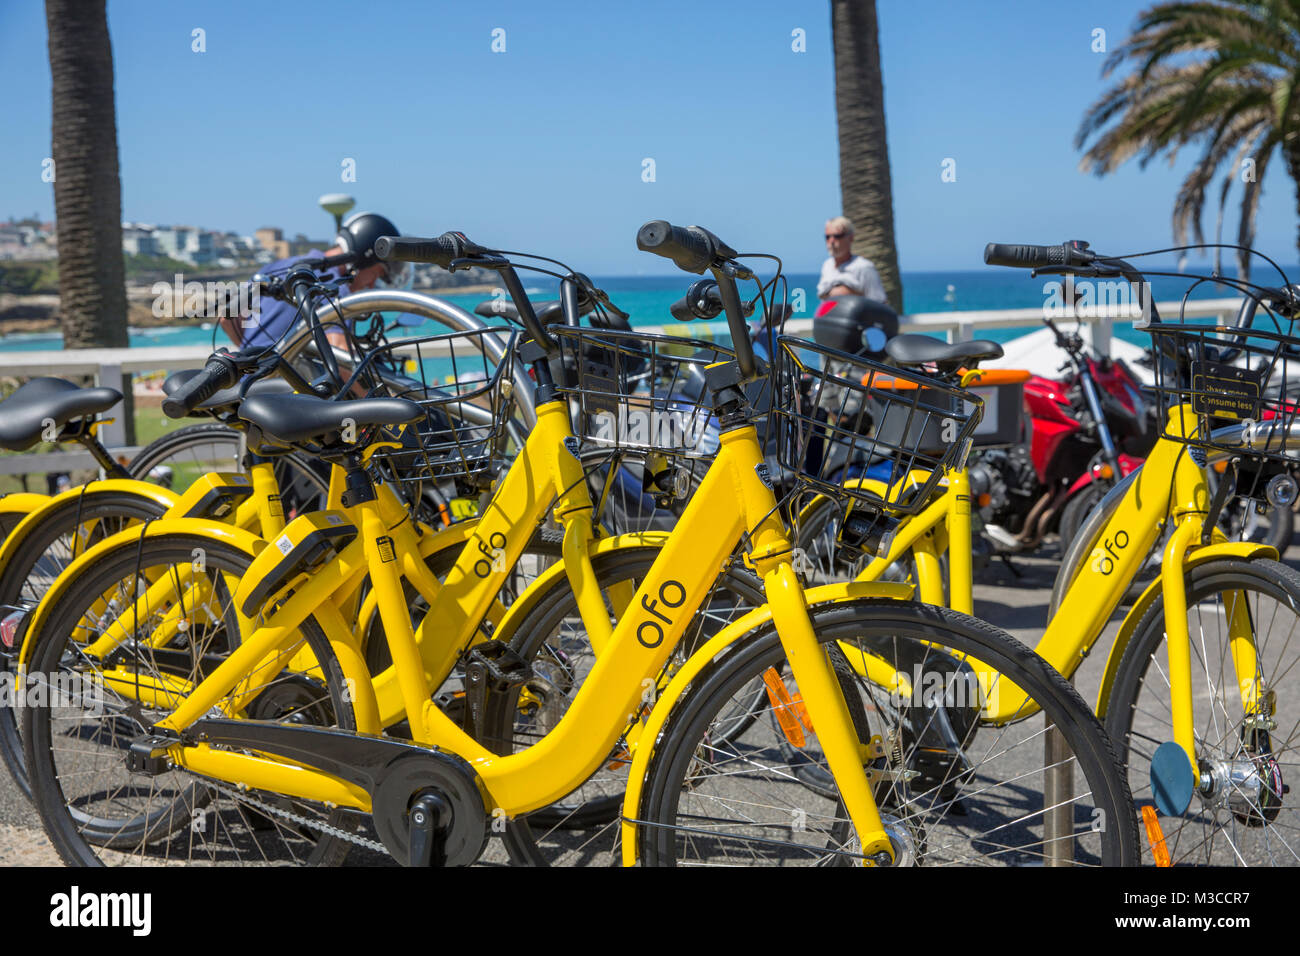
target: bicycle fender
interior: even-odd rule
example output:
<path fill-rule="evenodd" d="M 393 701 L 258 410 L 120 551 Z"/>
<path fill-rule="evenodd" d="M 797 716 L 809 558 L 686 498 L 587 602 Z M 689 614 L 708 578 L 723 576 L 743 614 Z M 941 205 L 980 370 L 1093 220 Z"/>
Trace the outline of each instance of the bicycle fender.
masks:
<path fill-rule="evenodd" d="M 772 617 L 770 607 L 766 604 L 749 612 L 728 625 L 687 660 L 657 698 L 644 726 L 631 746 L 633 755 L 622 814 L 623 865 L 632 866 L 638 862 L 638 839 L 635 821 L 639 819 L 641 799 L 653 748 L 639 743 L 656 741 L 684 691 L 717 656 L 729 647 L 768 625 Z M 804 593 L 808 607 L 849 599 L 879 597 L 901 600 L 910 600 L 914 591 L 911 585 L 894 582 L 843 582 L 809 589 Z"/>
<path fill-rule="evenodd" d="M 526 588 L 524 592 L 511 604 L 494 633 L 498 635 L 507 635 L 507 641 L 521 620 L 531 612 L 547 589 L 566 574 L 564 562 L 560 560 L 548 568 Z M 669 531 L 644 531 L 593 540 L 588 553 L 590 557 L 625 548 L 662 548 L 669 538 Z"/>
<path fill-rule="evenodd" d="M 229 545 L 255 558 L 269 543 L 249 531 L 228 525 L 199 519 L 169 519 L 126 529 L 96 545 L 73 561 L 57 578 L 33 613 L 26 629 L 18 661 L 19 680 L 25 675 L 34 643 L 33 635 L 38 634 L 53 607 L 65 596 L 70 583 L 86 568 L 118 549 L 125 547 L 135 549 L 141 547 L 142 542 L 172 534 L 187 533 L 200 534 Z"/>
<path fill-rule="evenodd" d="M 134 495 L 155 502 L 164 512 L 175 504 L 179 497 L 174 493 L 151 483 L 130 479 L 106 479 L 68 490 L 52 497 L 41 495 L 12 495 L 0 500 L 0 510 L 10 510 L 3 507 L 12 498 L 19 497 L 36 499 L 35 505 L 13 530 L 0 547 L 0 573 L 7 566 L 13 555 L 39 523 L 54 509 L 69 501 L 82 497 L 90 501 L 102 493 L 122 493 Z"/>
<path fill-rule="evenodd" d="M 1144 615 L 1161 594 L 1161 576 L 1157 576 L 1147 587 L 1125 616 L 1108 656 L 1095 707 L 1097 717 L 1104 719 L 1109 698 L 1121 659 Z M 1265 559 L 1278 560 L 1278 551 L 1270 545 L 1247 542 L 1221 542 L 1197 548 L 1186 556 L 1183 566 L 1184 573 L 1214 560 L 1229 558 L 1242 560 Z"/>
<path fill-rule="evenodd" d="M 42 494 L 22 492 L 17 492 L 0 496 L 0 514 L 10 514 L 27 515 L 41 507 L 49 500 L 50 496 Z"/>

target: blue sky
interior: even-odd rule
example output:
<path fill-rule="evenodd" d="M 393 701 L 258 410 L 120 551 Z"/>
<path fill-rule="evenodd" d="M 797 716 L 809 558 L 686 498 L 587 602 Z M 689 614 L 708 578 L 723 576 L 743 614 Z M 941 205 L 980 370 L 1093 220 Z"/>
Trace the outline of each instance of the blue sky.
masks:
<path fill-rule="evenodd" d="M 108 0 L 115 69 L 124 218 L 250 231 L 265 224 L 320 237 L 331 230 L 315 199 L 324 192 L 349 191 L 364 208 L 385 212 L 410 235 L 460 228 L 482 243 L 555 255 L 586 271 L 604 274 L 665 273 L 672 266 L 634 250 L 635 229 L 651 217 L 707 225 L 739 249 L 781 254 L 791 271 L 816 271 L 825 255 L 821 224 L 840 204 L 828 4 L 822 1 L 609 3 L 289 2 Z M 896 223 L 903 271 L 977 269 L 987 240 L 1051 243 L 1079 237 L 1112 254 L 1168 245 L 1172 199 L 1193 155 L 1100 179 L 1080 173 L 1072 138 L 1084 110 L 1104 88 L 1092 31 L 1103 28 L 1109 49 L 1122 42 L 1143 4 L 1115 1 L 1073 5 L 1010 1 L 878 0 Z M 0 8 L 0 79 L 6 92 L 5 149 L 0 152 L 0 214 L 53 216 L 52 187 L 39 176 L 50 142 L 49 76 L 43 4 L 31 0 L 7 0 Z M 1256 246 L 1286 262 L 1295 260 L 1294 189 L 1277 162 L 1266 178 Z M 806 31 L 806 53 L 791 51 L 794 29 Z M 342 182 L 343 160 L 355 160 L 356 182 Z M 192 51 L 194 29 L 205 30 L 206 53 Z M 956 182 L 941 181 L 942 163 L 955 160 Z M 643 160 L 654 159 L 655 182 L 643 182 Z M 496 28 L 504 29 L 505 53 L 491 50 Z"/>

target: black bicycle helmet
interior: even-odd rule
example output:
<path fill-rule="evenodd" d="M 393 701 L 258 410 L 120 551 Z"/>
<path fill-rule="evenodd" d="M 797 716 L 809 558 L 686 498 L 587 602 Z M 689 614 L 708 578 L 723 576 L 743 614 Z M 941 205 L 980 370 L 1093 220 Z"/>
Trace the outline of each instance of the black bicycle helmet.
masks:
<path fill-rule="evenodd" d="M 380 236 L 399 236 L 400 232 L 391 220 L 377 213 L 361 212 L 353 215 L 343 222 L 337 236 L 337 241 L 346 251 L 358 254 L 354 266 L 358 271 L 376 263 L 374 252 L 374 244 Z"/>

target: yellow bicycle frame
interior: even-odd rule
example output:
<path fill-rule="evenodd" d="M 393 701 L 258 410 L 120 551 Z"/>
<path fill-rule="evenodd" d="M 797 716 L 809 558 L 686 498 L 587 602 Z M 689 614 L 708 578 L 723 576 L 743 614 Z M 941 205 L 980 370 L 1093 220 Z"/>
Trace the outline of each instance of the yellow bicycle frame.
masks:
<path fill-rule="evenodd" d="M 1190 636 L 1188 632 L 1184 578 L 1188 568 L 1221 557 L 1277 557 L 1276 550 L 1266 545 L 1227 542 L 1216 527 L 1210 545 L 1200 543 L 1210 501 L 1204 469 L 1193 461 L 1182 442 L 1162 436 L 1143 465 L 1065 595 L 1034 650 L 1068 679 L 1093 647 L 1168 522 L 1175 528 L 1165 548 L 1161 574 L 1126 616 L 1109 658 L 1096 711 L 1102 715 L 1120 658 L 1139 621 L 1159 593 L 1164 602 L 1175 739 L 1196 769 L 1190 670 Z M 902 522 L 887 554 L 870 562 L 858 575 L 858 581 L 876 580 L 890 565 L 903 559 L 910 549 L 916 559 L 918 597 L 925 603 L 944 605 L 944 583 L 937 557 L 948 549 L 951 607 L 969 614 L 973 608 L 973 582 L 970 563 L 970 484 L 965 469 L 945 473 L 946 490 L 918 514 Z M 1230 645 L 1245 709 L 1250 713 L 1261 696 L 1256 669 L 1253 627 L 1241 601 L 1229 620 Z M 983 716 L 994 723 L 1029 714 L 1024 696 L 1003 688 Z M 1189 405 L 1171 409 L 1165 435 L 1196 435 L 1197 415 Z M 986 665 L 972 663 L 983 682 L 991 676 Z"/>
<path fill-rule="evenodd" d="M 694 615 L 747 531 L 751 548 L 746 560 L 763 579 L 768 601 L 758 618 L 773 620 L 866 857 L 892 852 L 864 771 L 859 742 L 829 659 L 812 629 L 802 588 L 790 564 L 791 544 L 778 514 L 776 497 L 760 477 L 763 451 L 752 425 L 722 433 L 719 453 L 655 562 L 613 629 L 590 563 L 591 506 L 580 464 L 562 443 L 570 431 L 567 404 L 555 401 L 538 407 L 538 423 L 521 458 L 492 499 L 420 627 L 421 641 L 412 631 L 400 581 L 409 573 L 418 581 L 418 563 L 379 541 L 393 533 L 378 501 L 359 504 L 348 517 L 359 517 L 360 535 L 272 612 L 157 728 L 181 732 L 220 705 L 263 662 L 297 644 L 300 623 L 311 613 L 324 628 L 352 689 L 359 733 L 379 733 L 393 707 L 401 706 L 417 742 L 454 752 L 475 768 L 490 805 L 512 816 L 547 806 L 574 790 L 597 769 L 641 712 L 644 682 L 657 680 Z M 584 622 L 602 653 L 554 731 L 527 750 L 501 757 L 471 738 L 430 700 L 435 681 L 453 665 L 464 641 L 432 640 L 432 628 L 465 635 L 481 618 L 501 582 L 489 559 L 496 548 L 504 553 L 503 566 L 514 562 L 547 507 L 546 489 L 557 492 L 556 512 L 565 526 L 564 563 Z M 311 768 L 270 758 L 178 742 L 168 752 L 175 763 L 201 775 L 306 799 L 369 810 L 369 797 L 353 785 Z M 367 573 L 371 574 L 395 667 L 372 684 L 336 604 Z M 899 596 L 898 586 L 856 585 L 859 590 Z M 651 721 L 663 720 L 664 695 L 650 712 Z"/>

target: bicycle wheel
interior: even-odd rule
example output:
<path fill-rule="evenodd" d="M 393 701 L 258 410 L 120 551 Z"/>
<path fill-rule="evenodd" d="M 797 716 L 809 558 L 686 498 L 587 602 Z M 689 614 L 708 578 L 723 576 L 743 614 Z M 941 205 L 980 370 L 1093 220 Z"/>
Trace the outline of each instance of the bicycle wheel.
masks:
<path fill-rule="evenodd" d="M 500 753 L 516 752 L 537 742 L 558 725 L 596 661 L 568 581 L 564 577 L 542 596 L 514 635 L 500 635 L 532 669 L 534 677 L 510 695 L 503 695 L 492 701 L 479 742 Z M 626 739 L 620 739 L 613 751 L 588 780 L 556 804 L 509 822 L 502 838 L 513 862 L 526 865 L 611 865 L 619 862 L 619 816 L 630 758 Z M 721 576 L 688 629 L 655 688 L 647 686 L 641 700 L 648 706 L 688 655 L 734 619 L 764 601 L 761 585 L 752 575 L 732 568 Z M 617 594 L 629 599 L 659 554 L 656 548 L 635 547 L 608 552 L 593 558 L 593 567 L 613 624 L 620 616 L 614 605 Z M 749 707 L 741 707 L 725 733 L 740 733 L 747 724 Z"/>
<path fill-rule="evenodd" d="M 243 472 L 244 444 L 241 432 L 219 423 L 206 422 L 184 426 L 161 436 L 139 451 L 128 467 L 131 476 L 182 492 L 200 475 L 215 471 Z M 292 453 L 274 457 L 273 465 L 287 519 L 324 507 L 329 479 L 327 467 L 302 455 Z"/>
<path fill-rule="evenodd" d="M 829 498 L 819 496 L 799 518 L 796 524 L 794 567 L 808 587 L 854 580 L 871 559 L 867 556 L 853 556 L 839 547 L 840 527 L 844 517 L 843 506 Z M 886 569 L 879 580 L 916 584 L 917 579 L 915 563 L 910 554 L 901 562 L 897 562 Z"/>
<path fill-rule="evenodd" d="M 1276 561 L 1220 560 L 1190 570 L 1186 581 L 1196 747 L 1202 781 L 1183 816 L 1160 818 L 1171 863 L 1206 865 L 1300 865 L 1300 813 L 1288 793 L 1288 777 L 1300 776 L 1300 685 L 1300 574 Z M 1141 619 L 1120 663 L 1106 708 L 1106 725 L 1128 770 L 1129 783 L 1139 804 L 1154 804 L 1149 768 L 1155 748 L 1173 737 L 1162 600 L 1157 600 Z M 1262 698 L 1273 713 L 1246 713 L 1228 634 L 1228 614 L 1247 612 L 1254 631 L 1257 665 L 1254 674 L 1264 689 Z"/>
<path fill-rule="evenodd" d="M 78 498 L 65 501 L 45 514 L 39 524 L 31 528 L 0 573 L 0 616 L 14 614 L 17 621 L 34 609 L 58 575 L 80 554 L 123 529 L 160 516 L 166 509 L 155 499 L 122 491 L 96 491 L 92 485 Z M 0 706 L 0 755 L 20 791 L 30 799 L 31 795 L 16 709 Z M 0 676 L 5 685 L 6 699 L 12 701 L 21 629 L 15 626 L 15 647 L 0 647 L 4 669 Z"/>
<path fill-rule="evenodd" d="M 1102 727 L 1073 689 L 1032 651 L 987 624 L 949 610 L 905 602 L 870 599 L 823 605 L 810 610 L 817 635 L 828 649 L 864 750 L 864 767 L 900 863 L 1034 865 L 1048 857 L 1047 810 L 1060 811 L 1068 836 L 1053 847 L 1077 865 L 1127 865 L 1136 862 L 1136 826 L 1131 798 Z M 648 865 L 708 864 L 827 865 L 862 862 L 859 844 L 792 679 L 779 638 L 770 624 L 727 652 L 700 675 L 670 714 L 649 767 L 639 826 L 641 859 Z M 1014 682 L 1042 712 L 993 727 L 979 723 L 980 706 L 1006 681 Z M 755 685 L 771 688 L 747 733 L 727 742 L 713 732 L 738 700 L 751 699 Z M 912 693 L 891 692 L 858 676 L 862 662 L 881 658 L 909 677 Z M 1053 765 L 1071 772 L 1049 803 L 1043 751 L 1050 720 L 1061 739 Z M 971 656 L 996 668 L 1000 675 L 985 689 L 964 663 Z"/>
<path fill-rule="evenodd" d="M 72 865 L 178 863 L 223 865 L 339 863 L 350 845 L 339 835 L 354 828 L 357 816 L 314 803 L 213 781 L 174 766 L 154 776 L 131 772 L 124 758 L 127 747 L 185 698 L 185 688 L 221 662 L 240 641 L 231 595 L 251 560 L 242 552 L 207 537 L 177 534 L 150 538 L 147 549 L 131 544 L 106 555 L 72 585 L 36 638 L 29 684 L 47 688 L 47 705 L 25 707 L 23 733 L 35 802 L 50 839 L 64 861 Z M 355 718 L 338 662 L 318 626 L 310 618 L 302 624 L 296 643 L 258 669 L 269 676 L 266 687 L 237 710 L 246 717 L 355 729 Z M 124 614 L 149 581 L 177 581 L 173 594 L 152 613 Z M 113 653 L 92 658 L 86 650 L 113 617 L 127 633 Z M 195 549 L 202 549 L 205 565 L 188 584 L 181 583 L 181 569 L 192 569 Z M 314 655 L 315 665 L 290 671 L 289 661 L 302 650 Z"/>

